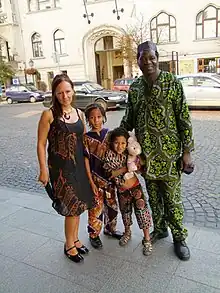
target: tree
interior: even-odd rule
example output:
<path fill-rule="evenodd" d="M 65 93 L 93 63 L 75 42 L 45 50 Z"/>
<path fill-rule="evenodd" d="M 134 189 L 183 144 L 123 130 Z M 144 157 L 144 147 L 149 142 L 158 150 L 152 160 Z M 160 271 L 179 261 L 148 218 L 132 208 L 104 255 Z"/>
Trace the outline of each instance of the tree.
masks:
<path fill-rule="evenodd" d="M 136 18 L 134 23 L 127 26 L 126 27 L 125 34 L 120 37 L 122 38 L 118 39 L 118 43 L 117 46 L 121 53 L 122 59 L 127 63 L 128 69 L 128 75 L 131 76 L 133 70 L 133 66 L 137 64 L 137 49 L 138 45 L 145 41 L 150 39 L 150 34 L 149 23 L 144 22 L 144 17 L 142 13 L 139 18 Z"/>
<path fill-rule="evenodd" d="M 9 80 L 14 76 L 15 72 L 15 71 L 10 64 L 9 64 L 2 60 L 0 60 L 0 83 L 5 86 L 8 80 Z"/>
<path fill-rule="evenodd" d="M 150 28 L 150 22 L 146 23 L 144 19 L 145 19 L 144 15 L 140 13 L 140 17 L 135 19 L 134 23 L 127 26 L 125 30 L 125 34 L 121 36 L 121 37 L 118 41 L 117 47 L 121 54 L 122 59 L 127 63 L 128 69 L 128 76 L 131 78 L 134 65 L 136 66 L 137 62 L 137 49 L 138 45 L 146 41 L 151 39 Z M 161 39 L 161 35 L 164 33 L 163 29 L 161 29 L 156 43 L 159 45 L 164 43 Z"/>

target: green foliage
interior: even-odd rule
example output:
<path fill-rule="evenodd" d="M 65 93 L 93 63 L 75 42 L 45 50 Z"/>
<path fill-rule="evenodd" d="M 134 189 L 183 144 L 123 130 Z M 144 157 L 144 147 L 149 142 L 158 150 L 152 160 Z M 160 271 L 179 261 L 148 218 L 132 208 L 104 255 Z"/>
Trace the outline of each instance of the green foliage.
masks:
<path fill-rule="evenodd" d="M 8 64 L 2 60 L 0 62 L 0 83 L 4 85 L 8 82 L 7 81 L 13 77 L 15 73 L 15 70 L 11 67 L 12 66 Z"/>

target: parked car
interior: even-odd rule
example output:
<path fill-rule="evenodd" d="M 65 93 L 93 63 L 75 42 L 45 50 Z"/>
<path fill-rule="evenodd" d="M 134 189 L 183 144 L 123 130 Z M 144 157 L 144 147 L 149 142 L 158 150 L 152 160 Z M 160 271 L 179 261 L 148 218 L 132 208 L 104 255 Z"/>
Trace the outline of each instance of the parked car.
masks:
<path fill-rule="evenodd" d="M 125 92 L 118 92 L 104 89 L 103 87 L 93 82 L 87 81 L 76 81 L 78 82 L 74 82 L 74 87 L 76 94 L 75 104 L 77 108 L 83 109 L 90 103 L 94 102 L 98 102 L 102 104 L 102 105 L 106 110 L 109 109 L 124 108 L 127 102 L 127 93 Z M 45 98 L 43 103 L 45 107 L 50 107 L 52 99 L 51 92 L 45 95 Z"/>
<path fill-rule="evenodd" d="M 196 74 L 190 74 L 186 75 L 178 76 L 178 78 L 181 82 L 183 86 L 186 97 L 188 103 L 190 108 L 220 108 L 220 75 L 213 73 L 198 73 Z"/>
<path fill-rule="evenodd" d="M 112 90 L 117 91 L 124 91 L 128 92 L 129 89 L 131 84 L 133 83 L 135 79 L 133 78 L 125 78 L 123 79 L 118 79 L 114 81 L 114 84 Z"/>
<path fill-rule="evenodd" d="M 33 103 L 37 101 L 43 101 L 44 99 L 44 92 L 38 91 L 36 87 L 29 85 L 15 85 L 8 88 L 7 88 L 5 93 L 8 104 L 12 104 L 14 102 L 29 102 Z"/>

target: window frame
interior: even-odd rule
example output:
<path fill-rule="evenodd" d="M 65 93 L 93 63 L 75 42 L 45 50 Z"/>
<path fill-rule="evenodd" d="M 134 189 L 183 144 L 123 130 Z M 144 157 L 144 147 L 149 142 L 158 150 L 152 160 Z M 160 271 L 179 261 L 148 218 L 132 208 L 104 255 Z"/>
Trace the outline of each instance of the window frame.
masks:
<path fill-rule="evenodd" d="M 39 33 L 35 32 L 36 33 L 33 33 L 31 37 L 32 51 L 33 58 L 42 58 L 43 56 L 43 47 L 42 49 L 43 44 L 42 42 L 41 35 Z M 34 41 L 34 37 L 37 36 L 39 37 L 39 40 Z M 34 49 L 36 46 L 37 50 Z M 40 54 L 35 54 L 37 52 Z M 37 56 L 38 55 L 40 56 Z"/>
<path fill-rule="evenodd" d="M 177 28 L 176 19 L 173 15 L 166 13 L 168 12 L 162 11 L 159 13 L 154 17 L 150 20 L 150 32 L 151 40 L 154 41 L 153 38 L 153 32 L 156 31 L 157 44 L 160 43 L 160 39 L 158 43 L 159 36 L 158 38 L 158 35 L 159 27 L 168 26 L 169 28 L 169 33 L 168 40 L 161 43 L 166 44 L 173 43 L 177 42 Z M 168 17 L 168 22 L 166 23 L 159 23 L 158 25 L 158 17 L 162 14 L 166 14 Z M 175 29 L 175 40 L 171 40 L 171 30 L 174 29 Z M 152 28 L 152 22 L 155 21 L 156 21 L 156 25 L 155 28 Z M 174 20 L 175 24 L 176 25 L 171 25 L 172 19 Z"/>
<path fill-rule="evenodd" d="M 63 41 L 63 45 L 64 49 L 65 49 L 65 37 L 64 32 L 60 29 L 58 29 L 54 31 L 53 36 L 54 50 L 57 54 L 61 56 L 66 54 L 66 50 L 64 50 L 64 53 L 62 50 L 62 43 Z M 56 34 L 59 33 L 60 31 L 63 35 L 63 37 L 56 37 Z M 57 44 L 58 42 L 59 51 L 57 51 Z"/>
<path fill-rule="evenodd" d="M 199 40 L 212 38 L 216 38 L 220 37 L 220 8 L 212 4 L 211 4 L 207 6 L 202 10 L 197 13 L 196 18 L 196 40 Z M 207 23 L 207 21 L 213 21 L 214 19 L 216 23 L 215 28 L 215 37 L 205 37 L 205 23 Z M 216 15 L 215 17 L 205 18 L 205 12 L 210 8 L 214 8 L 216 11 Z M 200 39 L 198 36 L 198 27 L 199 27 L 202 26 L 202 36 Z M 199 23 L 198 18 L 201 13 L 202 15 L 202 22 L 200 22 Z"/>

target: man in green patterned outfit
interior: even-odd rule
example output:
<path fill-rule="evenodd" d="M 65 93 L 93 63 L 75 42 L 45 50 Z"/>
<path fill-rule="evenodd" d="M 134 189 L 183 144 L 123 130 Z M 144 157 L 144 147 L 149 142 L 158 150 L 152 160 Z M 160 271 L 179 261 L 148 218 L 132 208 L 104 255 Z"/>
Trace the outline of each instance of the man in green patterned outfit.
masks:
<path fill-rule="evenodd" d="M 168 237 L 168 225 L 172 233 L 174 244 L 174 250 L 177 256 L 182 260 L 188 260 L 190 257 L 190 252 L 185 242 L 187 235 L 187 231 L 183 226 L 183 211 L 181 195 L 181 176 L 182 170 L 189 174 L 193 171 L 193 166 L 190 153 L 194 147 L 194 143 L 192 135 L 192 128 L 190 116 L 188 108 L 181 83 L 177 79 L 174 75 L 168 72 L 160 71 L 158 65 L 158 54 L 156 45 L 148 41 L 139 45 L 137 57 L 139 66 L 143 74 L 131 85 L 128 96 L 128 102 L 125 115 L 120 125 L 130 131 L 134 129 L 138 140 L 141 145 L 145 161 L 145 171 L 144 173 L 154 224 L 153 240 Z"/>

